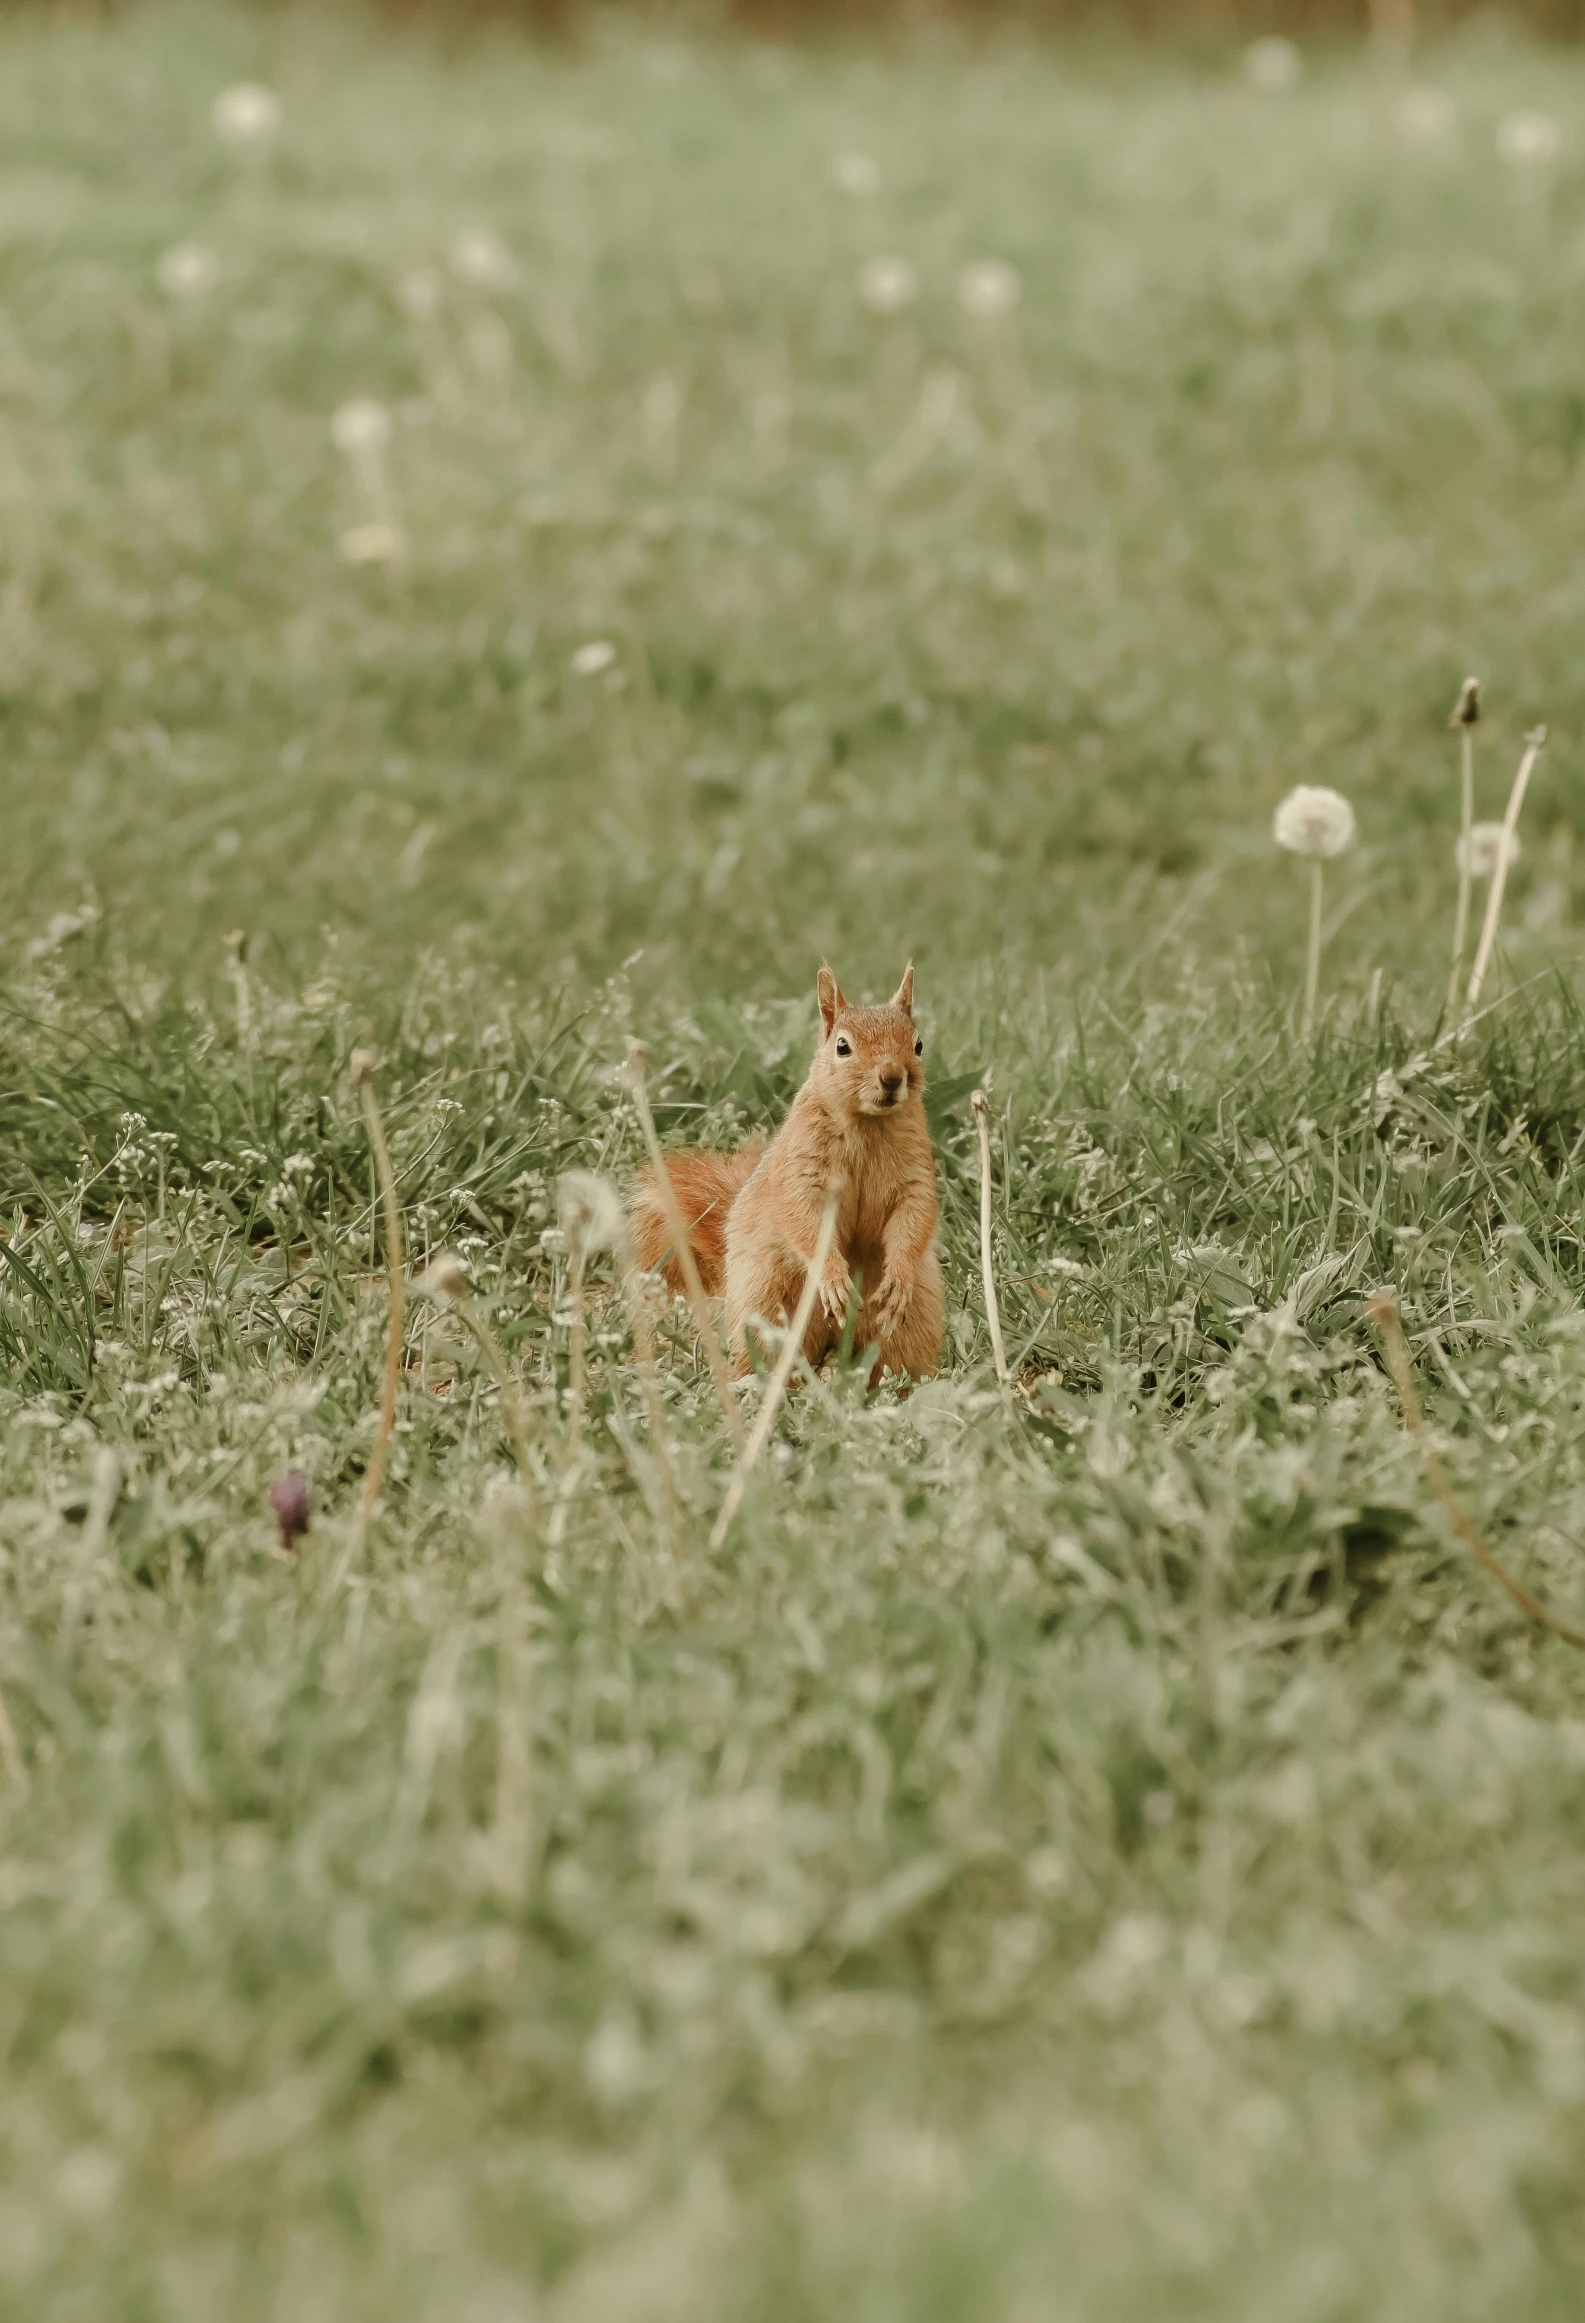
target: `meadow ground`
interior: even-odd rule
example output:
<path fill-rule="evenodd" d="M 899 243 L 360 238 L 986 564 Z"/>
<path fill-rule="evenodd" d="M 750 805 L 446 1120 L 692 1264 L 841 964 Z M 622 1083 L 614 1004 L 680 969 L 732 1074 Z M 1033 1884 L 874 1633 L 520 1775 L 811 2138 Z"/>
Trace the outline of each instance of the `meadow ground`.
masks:
<path fill-rule="evenodd" d="M 1342 54 L 1262 92 L 1227 58 L 931 45 L 875 56 L 696 49 L 602 23 L 579 54 L 386 42 L 348 22 L 157 7 L 102 28 L 6 20 L 0 213 L 0 1203 L 0 2312 L 67 2319 L 1134 2319 L 1565 2318 L 1585 2281 L 1585 1667 L 1474 1571 L 1421 1478 L 1360 1306 L 1396 1283 L 1450 1473 L 1517 1572 L 1565 1609 L 1585 1604 L 1577 749 L 1585 710 L 1585 61 L 1475 33 L 1402 76 Z M 665 1418 L 683 1513 L 670 1535 L 609 1261 L 593 1263 L 590 1420 L 570 1457 L 561 1172 L 631 1167 L 638 1133 L 616 1068 L 630 1027 L 650 1042 L 662 1133 L 725 1140 L 774 1115 L 801 1076 L 820 954 L 869 994 L 916 957 L 943 1188 L 950 1367 L 908 1403 L 837 1373 L 794 1400 L 723 1552 L 706 1547 L 731 1460 L 691 1329 L 663 1314 Z M 365 1540 L 353 1523 L 380 1397 L 385 1288 L 350 1050 L 372 1041 L 411 1247 L 461 1249 L 528 1393 L 525 1491 L 495 1386 L 450 1314 L 413 1307 L 391 1473 Z M 1498 812 L 1524 727 L 1548 719 L 1492 1013 L 1440 1049 L 1457 773 L 1444 718 L 1466 669 L 1485 678 L 1481 810 Z M 1269 844 L 1272 805 L 1297 780 L 1349 793 L 1362 842 L 1334 868 L 1321 1025 L 1297 1037 L 1305 877 Z M 994 1075 L 997 1267 L 1025 1395 L 1003 1409 L 983 1335 L 968 1087 Z M 279 91 L 284 124 L 268 154 L 228 153 L 209 106 L 243 77 Z M 315 1529 L 286 1561 L 265 1498 L 289 1464 L 310 1476 Z M 337 451 L 331 414 L 372 395 L 395 416 L 383 453 Z M 1015 310 L 966 312 L 959 276 L 988 258 L 1017 268 Z M 860 270 L 895 256 L 918 295 L 876 314 Z"/>

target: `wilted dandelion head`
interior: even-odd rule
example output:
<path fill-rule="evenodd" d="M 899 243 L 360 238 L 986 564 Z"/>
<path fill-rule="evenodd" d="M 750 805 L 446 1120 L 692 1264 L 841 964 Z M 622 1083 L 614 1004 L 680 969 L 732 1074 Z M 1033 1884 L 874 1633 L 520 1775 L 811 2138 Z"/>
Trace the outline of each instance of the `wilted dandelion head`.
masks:
<path fill-rule="evenodd" d="M 1562 137 L 1558 124 L 1552 117 L 1538 110 L 1521 109 L 1504 116 L 1497 126 L 1495 140 L 1497 153 L 1504 162 L 1518 169 L 1541 168 L 1555 161 L 1561 149 Z"/>
<path fill-rule="evenodd" d="M 1246 79 L 1255 87 L 1268 92 L 1284 91 L 1294 86 L 1302 75 L 1303 63 L 1300 49 L 1291 41 L 1278 35 L 1256 39 L 1245 51 L 1243 66 Z"/>
<path fill-rule="evenodd" d="M 385 406 L 374 398 L 360 397 L 348 400 L 338 407 L 332 418 L 331 431 L 335 446 L 348 458 L 365 458 L 386 448 L 390 442 L 392 431 L 391 415 Z"/>
<path fill-rule="evenodd" d="M 431 268 L 417 268 L 403 274 L 397 285 L 398 302 L 409 317 L 416 320 L 428 318 L 439 310 L 443 294 L 442 280 Z"/>
<path fill-rule="evenodd" d="M 467 1266 L 462 1258 L 455 1253 L 444 1252 L 437 1255 L 425 1269 L 414 1278 L 412 1286 L 415 1292 L 442 1302 L 467 1297 L 471 1287 Z"/>
<path fill-rule="evenodd" d="M 977 320 L 994 320 L 1009 314 L 1018 306 L 1022 293 L 1021 279 L 1016 269 L 1006 261 L 988 257 L 972 263 L 963 270 L 958 283 L 959 302 L 965 313 Z"/>
<path fill-rule="evenodd" d="M 609 1178 L 586 1170 L 564 1173 L 558 1184 L 559 1221 L 570 1246 L 581 1249 L 585 1255 L 617 1246 L 623 1234 L 623 1212 L 620 1197 Z"/>
<path fill-rule="evenodd" d="M 830 164 L 830 180 L 838 190 L 854 198 L 866 198 L 878 192 L 881 184 L 881 172 L 877 163 L 867 154 L 853 149 L 833 154 Z"/>
<path fill-rule="evenodd" d="M 610 640 L 598 639 L 584 644 L 571 656 L 570 667 L 579 676 L 595 676 L 610 668 L 616 659 L 616 648 Z"/>
<path fill-rule="evenodd" d="M 406 538 L 398 527 L 385 522 L 371 522 L 350 527 L 341 533 L 338 540 L 338 550 L 344 562 L 356 565 L 393 564 L 401 561 L 406 551 Z"/>
<path fill-rule="evenodd" d="M 1507 834 L 1503 822 L 1475 822 L 1468 835 L 1468 842 L 1461 834 L 1455 844 L 1455 863 L 1458 870 L 1476 881 L 1491 878 L 1501 862 L 1510 867 L 1518 860 L 1521 850 L 1517 832 Z"/>
<path fill-rule="evenodd" d="M 1328 787 L 1303 785 L 1295 787 L 1280 803 L 1273 818 L 1273 836 L 1279 847 L 1310 858 L 1329 858 L 1343 853 L 1353 842 L 1356 835 L 1356 818 L 1349 800 Z"/>
<path fill-rule="evenodd" d="M 268 1497 L 280 1531 L 282 1549 L 289 1553 L 294 1551 L 297 1540 L 310 1531 L 310 1511 L 309 1480 L 302 1470 L 292 1467 L 270 1486 Z"/>
<path fill-rule="evenodd" d="M 227 87 L 216 96 L 210 113 L 218 137 L 235 153 L 257 154 L 268 150 L 278 136 L 282 123 L 282 106 L 273 91 L 258 83 L 239 83 Z"/>
<path fill-rule="evenodd" d="M 1429 85 L 1417 84 L 1403 91 L 1394 108 L 1394 121 L 1400 133 L 1411 140 L 1429 141 L 1446 135 L 1452 128 L 1456 118 L 1454 105 L 1445 92 Z"/>
<path fill-rule="evenodd" d="M 156 271 L 161 289 L 172 299 L 185 300 L 201 297 L 215 286 L 220 274 L 220 261 L 212 250 L 198 243 L 180 243 L 161 254 Z"/>
<path fill-rule="evenodd" d="M 360 1086 L 372 1079 L 378 1061 L 377 1054 L 371 1047 L 355 1047 L 351 1052 L 348 1061 L 349 1076 L 354 1086 Z"/>
<path fill-rule="evenodd" d="M 891 254 L 871 258 L 860 271 L 858 293 L 862 304 L 872 313 L 883 316 L 898 314 L 912 304 L 917 296 L 919 284 L 916 269 L 905 259 Z"/>
<path fill-rule="evenodd" d="M 474 289 L 494 291 L 506 288 L 514 278 L 515 268 L 512 254 L 503 240 L 488 228 L 466 229 L 456 237 L 449 254 L 449 269 L 458 281 Z"/>
<path fill-rule="evenodd" d="M 1481 688 L 1479 679 L 1471 675 L 1463 681 L 1458 698 L 1449 719 L 1450 727 L 1472 727 L 1479 722 L 1481 711 Z"/>

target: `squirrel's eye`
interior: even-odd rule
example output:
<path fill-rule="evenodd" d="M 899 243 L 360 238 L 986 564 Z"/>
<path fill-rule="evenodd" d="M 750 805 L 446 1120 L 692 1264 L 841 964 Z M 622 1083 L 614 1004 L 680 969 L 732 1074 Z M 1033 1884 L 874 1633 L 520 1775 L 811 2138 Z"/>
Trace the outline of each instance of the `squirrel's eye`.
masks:
<path fill-rule="evenodd" d="M 914 1045 L 914 1052 L 916 1056 L 922 1056 L 923 1052 L 923 1043 L 922 1038 L 916 1038 Z"/>
<path fill-rule="evenodd" d="M 851 1045 L 845 1037 L 839 1036 L 835 1045 L 836 1056 L 845 1058 L 851 1055 Z"/>

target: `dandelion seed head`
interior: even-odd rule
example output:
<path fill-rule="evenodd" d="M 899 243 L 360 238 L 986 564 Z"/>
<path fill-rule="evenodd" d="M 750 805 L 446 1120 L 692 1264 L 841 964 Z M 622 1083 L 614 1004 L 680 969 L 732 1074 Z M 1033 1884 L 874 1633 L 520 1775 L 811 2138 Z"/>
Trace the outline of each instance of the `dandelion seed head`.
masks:
<path fill-rule="evenodd" d="M 498 235 L 486 228 L 471 228 L 460 233 L 452 244 L 448 261 L 453 276 L 468 287 L 485 291 L 501 290 L 509 286 L 515 275 L 515 263 L 510 249 Z"/>
<path fill-rule="evenodd" d="M 1279 35 L 1256 39 L 1245 51 L 1243 65 L 1245 77 L 1251 85 L 1265 92 L 1282 92 L 1294 87 L 1302 75 L 1303 63 L 1301 52 L 1293 42 Z"/>
<path fill-rule="evenodd" d="M 623 1234 L 623 1212 L 620 1197 L 610 1179 L 596 1172 L 575 1171 L 564 1174 L 558 1182 L 558 1203 L 561 1228 L 570 1245 L 580 1246 L 586 1255 L 617 1246 Z"/>
<path fill-rule="evenodd" d="M 853 149 L 833 154 L 830 163 L 830 178 L 836 189 L 849 196 L 860 199 L 872 196 L 879 191 L 882 180 L 879 165 L 867 154 Z"/>
<path fill-rule="evenodd" d="M 1279 804 L 1273 819 L 1273 837 L 1278 845 L 1297 854 L 1317 859 L 1338 856 L 1352 844 L 1356 835 L 1356 818 L 1350 802 L 1339 793 L 1327 787 L 1302 785 L 1295 787 Z"/>
<path fill-rule="evenodd" d="M 180 243 L 165 251 L 157 263 L 157 280 L 166 295 L 177 300 L 191 300 L 201 297 L 214 288 L 220 276 L 220 262 L 214 251 L 198 243 Z"/>
<path fill-rule="evenodd" d="M 859 275 L 858 294 L 861 302 L 873 315 L 888 316 L 902 312 L 916 300 L 919 286 L 917 272 L 908 260 L 894 255 L 882 255 L 869 259 Z"/>
<path fill-rule="evenodd" d="M 441 1302 L 467 1297 L 471 1286 L 466 1262 L 455 1252 L 442 1252 L 413 1280 L 413 1290 Z"/>
<path fill-rule="evenodd" d="M 584 644 L 571 656 L 570 667 L 579 676 L 595 676 L 610 668 L 616 659 L 616 648 L 610 640 L 598 639 Z"/>
<path fill-rule="evenodd" d="M 1520 856 L 1521 848 L 1517 831 L 1507 836 L 1503 822 L 1476 822 L 1469 831 L 1467 847 L 1463 834 L 1456 840 L 1454 852 L 1456 868 L 1476 881 L 1491 878 L 1501 862 L 1511 868 Z"/>
<path fill-rule="evenodd" d="M 399 528 L 386 523 L 372 522 L 351 527 L 342 532 L 338 540 L 338 551 L 344 562 L 355 565 L 392 564 L 401 562 L 406 552 L 406 538 Z"/>
<path fill-rule="evenodd" d="M 1520 170 L 1545 167 L 1557 159 L 1562 147 L 1562 134 L 1556 121 L 1546 113 L 1532 109 L 1521 109 L 1507 114 L 1496 126 L 1495 143 L 1498 156 L 1510 166 Z"/>
<path fill-rule="evenodd" d="M 216 96 L 211 111 L 212 124 L 220 139 L 233 151 L 240 154 L 258 154 L 272 147 L 282 127 L 282 106 L 273 91 L 261 84 L 244 82 L 228 86 Z"/>
<path fill-rule="evenodd" d="M 385 406 L 374 398 L 358 397 L 342 403 L 334 413 L 330 426 L 336 448 L 349 458 L 367 457 L 388 447 L 392 432 L 391 415 Z"/>
<path fill-rule="evenodd" d="M 443 286 L 439 275 L 431 269 L 420 268 L 404 273 L 397 285 L 398 303 L 411 319 L 425 319 L 438 312 L 443 294 Z"/>
<path fill-rule="evenodd" d="M 993 257 L 971 263 L 963 270 L 958 283 L 959 302 L 965 313 L 977 320 L 994 320 L 1011 313 L 1020 303 L 1023 288 L 1017 270 L 1007 262 Z"/>
<path fill-rule="evenodd" d="M 1455 126 L 1456 114 L 1452 100 L 1443 91 L 1429 85 L 1419 84 L 1406 89 L 1400 96 L 1394 108 L 1394 122 L 1400 133 L 1410 140 L 1428 142 L 1445 136 Z"/>

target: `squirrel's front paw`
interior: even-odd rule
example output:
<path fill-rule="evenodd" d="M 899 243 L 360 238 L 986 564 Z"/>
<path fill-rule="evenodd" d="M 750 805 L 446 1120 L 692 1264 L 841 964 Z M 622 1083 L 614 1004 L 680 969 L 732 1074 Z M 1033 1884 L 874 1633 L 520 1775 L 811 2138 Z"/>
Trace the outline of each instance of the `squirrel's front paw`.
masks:
<path fill-rule="evenodd" d="M 820 1304 L 828 1319 L 839 1324 L 844 1320 L 852 1292 L 852 1275 L 846 1260 L 838 1253 L 834 1253 L 828 1262 L 820 1288 Z"/>
<path fill-rule="evenodd" d="M 871 1306 L 870 1319 L 873 1334 L 883 1341 L 891 1339 L 901 1325 L 911 1299 L 912 1283 L 890 1274 L 883 1281 Z"/>

